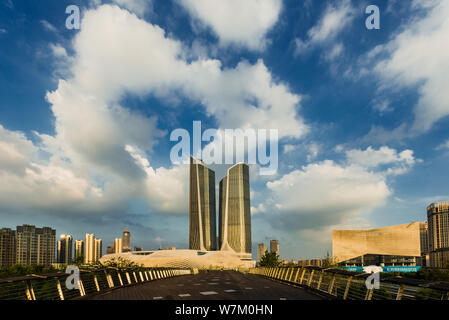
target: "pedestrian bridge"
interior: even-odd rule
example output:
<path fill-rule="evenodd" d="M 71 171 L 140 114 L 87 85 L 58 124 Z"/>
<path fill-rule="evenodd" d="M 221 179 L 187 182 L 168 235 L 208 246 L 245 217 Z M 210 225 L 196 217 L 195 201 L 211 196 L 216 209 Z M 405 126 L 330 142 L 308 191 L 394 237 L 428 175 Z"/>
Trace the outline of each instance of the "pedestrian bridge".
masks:
<path fill-rule="evenodd" d="M 444 282 L 436 282 L 403 278 L 391 276 L 380 277 L 380 289 L 366 287 L 367 274 L 335 269 L 327 269 L 312 267 L 274 267 L 272 268 L 256 268 L 241 270 L 212 271 L 192 269 L 149 268 L 127 269 L 108 268 L 102 269 L 80 270 L 77 289 L 69 289 L 66 283 L 71 275 L 63 273 L 40 275 L 31 275 L 0 280 L 0 300 L 64 300 L 77 299 L 100 300 L 313 300 L 328 299 L 351 300 L 447 300 L 449 296 L 449 284 Z"/>

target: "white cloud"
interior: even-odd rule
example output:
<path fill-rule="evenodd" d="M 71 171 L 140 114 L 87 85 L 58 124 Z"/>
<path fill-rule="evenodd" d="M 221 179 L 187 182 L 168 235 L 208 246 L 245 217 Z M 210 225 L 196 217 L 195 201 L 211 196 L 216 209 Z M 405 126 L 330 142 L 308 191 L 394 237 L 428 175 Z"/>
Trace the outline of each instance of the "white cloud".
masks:
<path fill-rule="evenodd" d="M 265 204 L 260 204 L 256 207 L 251 207 L 251 214 L 254 215 L 261 213 L 266 213 L 266 211 L 267 211 L 265 206 L 263 205 Z"/>
<path fill-rule="evenodd" d="M 282 7 L 282 0 L 247 0 L 243 1 L 237 0 L 178 0 L 179 3 L 184 6 L 193 18 L 198 20 L 206 26 L 211 27 L 219 38 L 222 45 L 234 44 L 246 47 L 253 50 L 263 50 L 266 44 L 266 33 L 273 27 L 277 21 Z"/>
<path fill-rule="evenodd" d="M 184 167 L 152 168 L 149 156 L 153 146 L 164 134 L 157 127 L 158 119 L 128 109 L 121 105 L 121 100 L 125 94 L 143 97 L 149 95 L 164 98 L 181 95 L 203 105 L 206 113 L 216 119 L 221 128 L 279 128 L 281 137 L 299 138 L 308 131 L 297 111 L 300 106 L 301 96 L 291 93 L 287 85 L 274 80 L 262 60 L 254 64 L 243 61 L 234 68 L 225 69 L 218 60 L 201 58 L 192 62 L 185 61 L 185 45 L 167 37 L 162 29 L 139 19 L 134 15 L 115 6 L 104 5 L 84 12 L 81 28 L 72 42 L 73 56 L 68 56 L 67 51 L 57 43 L 51 46 L 53 53 L 68 70 L 66 80 L 60 80 L 56 89 L 46 95 L 55 119 L 55 135 L 36 134 L 40 141 L 34 144 L 22 135 L 13 145 L 5 143 L 2 137 L 0 163 L 3 167 L 0 190 L 5 189 L 2 208 L 18 208 L 50 211 L 51 206 L 56 213 L 75 212 L 87 214 L 98 212 L 124 212 L 132 199 L 144 199 L 153 211 L 180 214 L 185 214 L 187 202 L 186 196 L 188 172 Z M 31 155 L 46 153 L 48 159 L 44 161 Z M 20 151 L 21 144 L 27 146 L 31 151 Z M 114 34 L 113 41 L 105 35 Z"/>
<path fill-rule="evenodd" d="M 449 150 L 449 140 L 446 141 L 435 148 L 435 150 L 439 151 L 442 150 Z"/>
<path fill-rule="evenodd" d="M 285 144 L 284 146 L 283 153 L 286 154 L 293 151 L 297 148 L 297 146 L 289 144 Z"/>
<path fill-rule="evenodd" d="M 346 151 L 346 156 L 348 160 L 351 164 L 356 164 L 365 167 L 369 168 L 373 168 L 377 167 L 381 165 L 390 164 L 402 164 L 408 166 L 413 166 L 416 160 L 413 155 L 413 150 L 405 150 L 399 153 L 394 149 L 384 146 L 376 150 L 369 146 L 366 150 L 355 149 Z"/>
<path fill-rule="evenodd" d="M 0 34 L 6 34 L 7 32 L 7 30 L 2 28 L 0 28 Z"/>
<path fill-rule="evenodd" d="M 383 205 L 387 199 L 393 192 L 388 183 L 388 178 L 394 175 L 403 174 L 416 163 L 412 150 L 406 150 L 401 152 L 385 147 L 375 150 L 370 147 L 366 150 L 350 150 L 346 152 L 347 159 L 340 164 L 330 160 L 310 164 L 287 174 L 275 181 L 267 182 L 267 187 L 272 193 L 277 213 L 268 216 L 276 227 L 291 230 L 301 230 L 325 228 L 334 225 L 344 224 L 347 218 L 358 218 L 375 207 Z M 387 165 L 387 168 L 379 170 L 372 170 L 382 165 Z"/>
<path fill-rule="evenodd" d="M 376 47 L 372 52 L 368 54 L 368 58 L 379 59 L 374 70 L 383 80 L 381 87 L 387 88 L 393 86 L 418 88 L 419 100 L 415 108 L 415 120 L 411 131 L 417 133 L 429 130 L 435 122 L 449 114 L 449 91 L 446 86 L 449 81 L 449 1 L 414 1 L 412 5 L 418 12 L 419 16 L 412 19 L 406 24 L 402 26 L 399 33 L 395 35 L 393 39 L 386 44 Z M 428 11 L 423 14 L 423 8 Z"/>
<path fill-rule="evenodd" d="M 113 0 L 113 3 L 114 2 L 120 6 L 132 12 L 141 17 L 147 12 L 152 10 L 152 0 Z"/>
<path fill-rule="evenodd" d="M 309 152 L 307 156 L 307 162 L 310 162 L 314 160 L 318 155 L 320 150 L 320 146 L 319 145 L 315 143 L 311 143 L 308 147 L 308 150 Z"/>
<path fill-rule="evenodd" d="M 40 21 L 43 27 L 48 31 L 56 33 L 58 32 L 57 28 L 46 20 L 42 20 Z"/>
<path fill-rule="evenodd" d="M 67 52 L 65 48 L 58 44 L 50 44 L 50 48 L 53 54 L 56 58 L 63 58 L 67 59 L 68 57 L 68 56 Z"/>
<path fill-rule="evenodd" d="M 318 23 L 307 32 L 307 39 L 303 40 L 299 38 L 295 39 L 296 48 L 295 53 L 299 55 L 316 46 L 331 45 L 341 32 L 351 23 L 354 18 L 354 9 L 351 4 L 351 0 L 339 0 L 336 5 L 332 4 L 329 4 Z M 342 44 L 338 44 L 333 47 L 327 55 L 328 58 L 334 58 L 341 54 L 344 48 Z"/>

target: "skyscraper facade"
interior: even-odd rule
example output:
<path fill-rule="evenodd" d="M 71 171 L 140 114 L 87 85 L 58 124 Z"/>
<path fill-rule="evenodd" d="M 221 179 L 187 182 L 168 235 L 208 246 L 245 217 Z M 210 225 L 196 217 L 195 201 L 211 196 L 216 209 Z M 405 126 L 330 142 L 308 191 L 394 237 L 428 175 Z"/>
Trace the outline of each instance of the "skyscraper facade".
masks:
<path fill-rule="evenodd" d="M 130 238 L 130 233 L 127 228 L 126 228 L 122 235 L 122 252 L 129 252 L 131 251 Z"/>
<path fill-rule="evenodd" d="M 258 245 L 258 251 L 257 262 L 260 262 L 262 258 L 265 254 L 266 250 L 267 252 L 267 247 L 265 243 L 261 243 L 259 244 Z"/>
<path fill-rule="evenodd" d="M 210 170 L 203 162 L 190 157 L 190 171 L 189 214 L 189 248 L 195 250 L 217 250 L 216 227 L 216 211 L 215 188 L 215 172 Z"/>
<path fill-rule="evenodd" d="M 65 264 L 70 264 L 72 261 L 72 254 L 73 240 L 72 236 L 68 235 L 61 235 L 57 245 L 57 259 L 58 263 Z"/>
<path fill-rule="evenodd" d="M 122 238 L 116 238 L 114 242 L 114 253 L 120 253 L 124 252 L 121 250 L 123 249 L 122 242 L 123 241 Z"/>
<path fill-rule="evenodd" d="M 278 254 L 279 256 L 279 241 L 277 240 L 270 240 L 270 252 L 275 252 L 277 256 Z"/>
<path fill-rule="evenodd" d="M 16 262 L 16 232 L 8 228 L 2 228 L 0 231 L 0 268 L 8 267 L 14 265 Z"/>
<path fill-rule="evenodd" d="M 79 259 L 82 258 L 84 261 L 84 241 L 82 240 L 76 240 L 75 243 L 75 259 Z"/>
<path fill-rule="evenodd" d="M 430 204 L 427 208 L 428 228 L 428 240 L 430 267 L 441 268 L 446 267 L 449 263 L 449 201 L 445 201 L 443 202 L 438 202 Z"/>
<path fill-rule="evenodd" d="M 249 170 L 249 166 L 243 163 L 239 163 L 231 167 L 228 171 L 227 177 L 220 182 L 220 208 L 219 212 L 220 230 L 220 238 L 221 250 L 232 250 L 239 254 L 243 258 L 250 259 L 252 250 L 251 235 L 250 195 Z"/>
<path fill-rule="evenodd" d="M 99 261 L 103 254 L 102 247 L 102 239 L 95 239 L 95 262 Z"/>
<path fill-rule="evenodd" d="M 16 237 L 16 262 L 19 264 L 23 264 L 27 265 L 34 264 L 45 265 L 47 266 L 55 263 L 56 232 L 55 230 L 48 227 L 38 228 L 31 225 L 25 225 L 21 226 L 17 226 Z"/>
<path fill-rule="evenodd" d="M 84 249 L 85 247 L 84 259 L 84 263 L 86 264 L 90 264 L 95 262 L 95 238 L 94 234 L 86 234 L 85 236 Z"/>

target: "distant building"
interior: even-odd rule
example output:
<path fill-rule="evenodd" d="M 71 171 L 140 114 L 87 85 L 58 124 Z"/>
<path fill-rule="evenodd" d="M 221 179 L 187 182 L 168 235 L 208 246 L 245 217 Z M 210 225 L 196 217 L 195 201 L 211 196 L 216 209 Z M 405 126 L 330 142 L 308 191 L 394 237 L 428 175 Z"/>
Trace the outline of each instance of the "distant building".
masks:
<path fill-rule="evenodd" d="M 440 268 L 447 267 L 449 263 L 449 201 L 442 202 L 431 203 L 427 208 L 428 230 L 428 243 L 430 259 L 430 267 Z"/>
<path fill-rule="evenodd" d="M 114 248 L 111 246 L 107 246 L 106 253 L 109 254 L 113 254 L 114 252 Z"/>
<path fill-rule="evenodd" d="M 216 221 L 215 179 L 215 172 L 211 170 L 200 160 L 195 159 L 191 156 L 190 161 L 190 177 L 189 200 L 189 248 L 195 250 L 217 250 Z"/>
<path fill-rule="evenodd" d="M 345 266 L 364 266 L 368 265 L 389 266 L 414 266 L 420 264 L 422 255 L 421 246 L 422 232 L 423 228 L 422 223 L 418 222 L 368 230 L 336 230 L 332 231 L 332 248 L 334 261 Z"/>
<path fill-rule="evenodd" d="M 226 177 L 221 180 L 220 185 L 219 197 L 220 201 L 219 208 L 219 221 L 220 227 L 219 229 L 221 250 L 232 250 L 239 254 L 241 258 L 247 259 L 251 259 L 252 248 L 251 233 L 250 195 L 249 166 L 244 163 L 239 163 L 229 168 Z"/>
<path fill-rule="evenodd" d="M 9 267 L 16 263 L 16 232 L 8 228 L 2 228 L 0 231 L 0 268 Z"/>
<path fill-rule="evenodd" d="M 16 235 L 16 261 L 18 264 L 31 265 L 43 265 L 48 266 L 55 263 L 56 231 L 48 227 L 38 228 L 32 225 L 24 225 L 22 226 L 17 226 Z"/>
<path fill-rule="evenodd" d="M 93 234 L 86 234 L 85 237 L 84 247 L 85 251 L 84 256 L 84 263 L 86 264 L 90 264 L 95 262 L 95 250 L 96 246 L 95 241 L 95 235 Z"/>
<path fill-rule="evenodd" d="M 122 235 L 122 252 L 129 252 L 131 251 L 130 240 L 130 233 L 128 230 L 128 228 L 126 228 Z"/>
<path fill-rule="evenodd" d="M 134 246 L 134 252 L 139 252 L 143 251 L 143 247 Z"/>
<path fill-rule="evenodd" d="M 257 262 L 260 262 L 262 258 L 265 254 L 267 250 L 266 244 L 265 243 L 262 243 L 258 244 L 258 251 Z"/>
<path fill-rule="evenodd" d="M 99 259 L 103 256 L 102 245 L 102 239 L 97 239 L 96 237 L 95 242 L 95 262 L 99 261 Z"/>
<path fill-rule="evenodd" d="M 65 264 L 70 264 L 72 261 L 72 254 L 73 240 L 72 236 L 68 235 L 61 235 L 59 240 L 57 244 L 57 259 L 58 263 Z"/>
<path fill-rule="evenodd" d="M 84 262 L 84 241 L 82 240 L 76 240 L 75 243 L 75 259 L 79 259 L 82 258 Z"/>
<path fill-rule="evenodd" d="M 122 243 L 122 238 L 116 238 L 114 241 L 114 253 L 121 253 L 123 252 L 122 249 L 123 248 Z"/>
<path fill-rule="evenodd" d="M 418 265 L 425 266 L 430 266 L 429 242 L 428 226 L 428 222 L 427 221 L 425 222 L 421 222 L 420 225 L 420 234 L 421 254 L 421 260 Z"/>
<path fill-rule="evenodd" d="M 277 240 L 270 240 L 270 252 L 275 252 L 277 256 L 278 254 L 279 256 L 279 241 Z"/>
<path fill-rule="evenodd" d="M 167 250 L 176 250 L 176 247 L 172 246 L 170 246 L 165 249 Z"/>

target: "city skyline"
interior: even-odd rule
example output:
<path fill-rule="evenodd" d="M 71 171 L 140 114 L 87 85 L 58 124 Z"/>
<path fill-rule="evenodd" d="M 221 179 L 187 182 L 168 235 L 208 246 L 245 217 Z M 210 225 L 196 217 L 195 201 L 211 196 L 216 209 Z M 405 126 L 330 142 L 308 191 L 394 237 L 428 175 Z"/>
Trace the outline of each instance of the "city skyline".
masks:
<path fill-rule="evenodd" d="M 147 249 L 171 247 L 189 248 L 188 212 L 189 166 L 172 162 L 170 155 L 179 141 L 170 137 L 178 128 L 195 138 L 194 123 L 201 122 L 201 141 L 192 141 L 191 147 L 207 151 L 220 141 L 208 136 L 208 129 L 229 129 L 278 130 L 278 171 L 270 176 L 260 176 L 260 165 L 250 165 L 252 253 L 255 260 L 258 243 L 279 239 L 282 258 L 289 259 L 324 257 L 331 248 L 331 229 L 371 229 L 423 220 L 423 214 L 430 203 L 448 200 L 449 129 L 445 124 L 449 115 L 449 103 L 445 88 L 449 80 L 447 72 L 449 3 L 445 0 L 425 1 L 377 1 L 381 17 L 380 29 L 373 30 L 366 27 L 366 4 L 353 0 L 309 1 L 288 1 L 282 0 L 217 2 L 212 15 L 206 1 L 172 0 L 134 1 L 104 0 L 79 2 L 82 29 L 68 29 L 66 25 L 68 0 L 45 2 L 0 1 L 0 97 L 0 208 L 1 228 L 27 224 L 57 229 L 56 240 L 63 234 L 83 240 L 85 233 L 94 233 L 103 240 L 103 252 L 128 226 L 132 233 L 132 244 Z M 218 177 L 224 177 L 234 163 L 207 165 Z M 213 192 L 219 194 L 218 179 Z"/>

